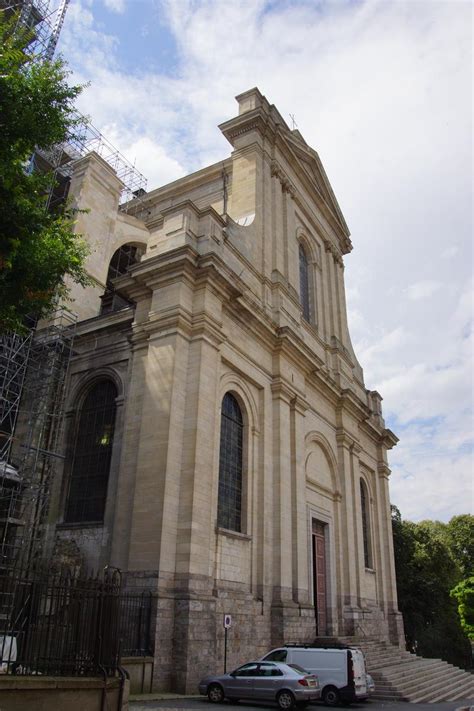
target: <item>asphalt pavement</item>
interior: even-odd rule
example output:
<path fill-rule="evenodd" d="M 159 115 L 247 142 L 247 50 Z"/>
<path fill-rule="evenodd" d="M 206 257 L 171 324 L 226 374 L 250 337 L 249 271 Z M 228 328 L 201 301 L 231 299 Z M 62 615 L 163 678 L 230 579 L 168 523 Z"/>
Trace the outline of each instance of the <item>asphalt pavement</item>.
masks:
<path fill-rule="evenodd" d="M 239 711 L 276 711 L 278 708 L 277 704 L 267 703 L 256 704 L 243 702 L 237 704 L 226 702 L 219 704 L 210 703 L 206 697 L 190 697 L 186 698 L 158 700 L 139 700 L 130 702 L 130 711 L 181 711 L 185 709 L 191 711 Z M 355 703 L 348 707 L 339 706 L 340 710 L 349 708 L 353 711 L 461 711 L 474 711 L 474 699 L 439 703 L 414 704 L 406 702 L 382 702 L 373 700 L 362 703 Z M 329 708 L 322 703 L 309 704 L 307 711 L 322 711 Z"/>

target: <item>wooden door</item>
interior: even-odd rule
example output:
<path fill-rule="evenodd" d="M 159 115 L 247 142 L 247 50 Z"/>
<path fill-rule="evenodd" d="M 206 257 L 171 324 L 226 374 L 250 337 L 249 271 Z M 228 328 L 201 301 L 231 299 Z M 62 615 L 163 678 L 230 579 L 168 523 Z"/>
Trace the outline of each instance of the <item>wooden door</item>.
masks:
<path fill-rule="evenodd" d="M 317 635 L 322 636 L 327 635 L 327 604 L 326 581 L 326 526 L 323 524 L 313 519 L 312 526 L 312 545 L 313 567 L 313 592 L 316 622 L 316 629 Z"/>

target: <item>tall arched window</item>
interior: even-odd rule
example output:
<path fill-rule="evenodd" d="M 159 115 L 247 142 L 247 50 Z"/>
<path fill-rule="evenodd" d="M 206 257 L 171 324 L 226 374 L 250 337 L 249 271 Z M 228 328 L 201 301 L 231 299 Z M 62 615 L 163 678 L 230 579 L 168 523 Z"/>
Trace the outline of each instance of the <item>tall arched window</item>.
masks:
<path fill-rule="evenodd" d="M 102 297 L 100 313 L 103 314 L 122 309 L 133 304 L 118 292 L 112 283 L 114 279 L 125 274 L 130 266 L 140 261 L 141 256 L 144 248 L 130 244 L 126 244 L 116 250 L 111 260 L 108 271 L 106 283 L 106 289 Z"/>
<path fill-rule="evenodd" d="M 303 311 L 303 315 L 306 320 L 310 322 L 310 295 L 309 272 L 309 268 L 307 256 L 304 248 L 301 243 L 299 246 L 299 265 L 300 287 L 300 301 Z"/>
<path fill-rule="evenodd" d="M 369 503 L 367 488 L 364 481 L 360 479 L 360 493 L 361 503 L 362 525 L 363 535 L 364 557 L 365 568 L 372 568 L 372 556 L 370 532 L 370 526 Z"/>
<path fill-rule="evenodd" d="M 80 412 L 75 440 L 65 516 L 66 522 L 102 522 L 104 515 L 115 425 L 117 389 L 111 380 L 102 380 L 92 386 L 86 396 Z"/>
<path fill-rule="evenodd" d="M 222 402 L 219 473 L 218 508 L 218 526 L 223 528 L 240 532 L 242 523 L 242 485 L 243 463 L 243 422 L 242 413 L 236 398 L 228 392 L 224 397 Z"/>

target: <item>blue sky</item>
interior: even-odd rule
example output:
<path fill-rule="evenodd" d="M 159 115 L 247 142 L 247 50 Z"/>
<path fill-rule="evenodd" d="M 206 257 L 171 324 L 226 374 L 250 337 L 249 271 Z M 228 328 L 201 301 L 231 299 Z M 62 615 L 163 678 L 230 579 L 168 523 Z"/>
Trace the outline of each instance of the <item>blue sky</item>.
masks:
<path fill-rule="evenodd" d="M 230 148 L 216 126 L 236 114 L 235 95 L 256 85 L 289 121 L 292 113 L 305 139 L 319 152 L 352 234 L 354 250 L 345 260 L 349 323 L 355 350 L 364 369 L 367 387 L 380 391 L 387 423 L 401 439 L 390 455 L 392 500 L 406 518 L 448 520 L 453 515 L 473 510 L 473 403 L 472 100 L 472 7 L 463 0 L 340 0 L 314 1 L 214 0 L 71 0 L 59 47 L 71 66 L 75 82 L 91 82 L 80 97 L 80 109 L 91 116 L 95 125 L 147 176 L 150 189 L 229 155 Z"/>

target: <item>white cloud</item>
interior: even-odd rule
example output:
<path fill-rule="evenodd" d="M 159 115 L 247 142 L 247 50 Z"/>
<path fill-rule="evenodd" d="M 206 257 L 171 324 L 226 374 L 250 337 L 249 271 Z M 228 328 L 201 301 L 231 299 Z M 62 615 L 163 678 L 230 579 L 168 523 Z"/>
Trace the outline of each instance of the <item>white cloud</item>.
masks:
<path fill-rule="evenodd" d="M 428 298 L 441 288 L 442 284 L 433 280 L 424 280 L 411 285 L 407 287 L 406 292 L 409 299 L 415 301 Z"/>
<path fill-rule="evenodd" d="M 164 0 L 158 5 L 160 23 L 168 26 L 178 53 L 174 71 L 152 72 L 143 64 L 140 73 L 123 72 L 118 55 L 127 48 L 127 28 L 120 39 L 100 30 L 93 18 L 95 4 L 72 0 L 61 46 L 80 80 L 93 80 L 81 99 L 81 107 L 99 127 L 109 126 L 112 141 L 150 178 L 149 188 L 227 156 L 230 148 L 215 126 L 236 114 L 234 96 L 256 84 L 287 120 L 292 112 L 305 139 L 318 150 L 352 232 L 354 252 L 346 258 L 346 281 L 351 334 L 369 386 L 382 392 L 385 413 L 400 431 L 401 442 L 390 455 L 394 471 L 391 495 L 407 517 L 445 516 L 466 511 L 470 431 L 468 414 L 472 409 L 472 238 L 472 106 L 472 53 L 471 4 L 466 2 L 409 2 L 365 0 L 360 2 L 312 3 L 296 0 L 271 4 L 258 0 L 224 3 L 220 0 Z M 139 3 L 151 37 L 154 23 L 144 14 L 155 4 Z"/>
<path fill-rule="evenodd" d="M 103 0 L 104 4 L 108 10 L 120 14 L 124 13 L 125 9 L 125 0 Z"/>

